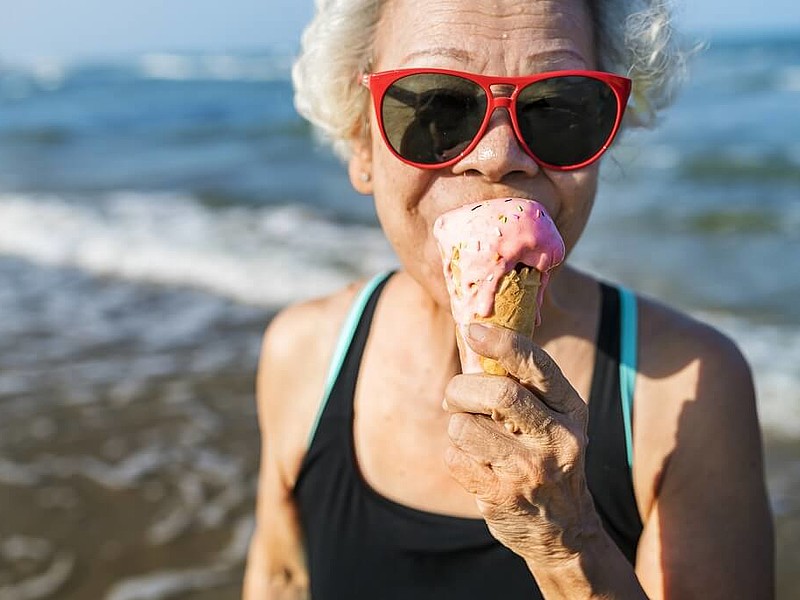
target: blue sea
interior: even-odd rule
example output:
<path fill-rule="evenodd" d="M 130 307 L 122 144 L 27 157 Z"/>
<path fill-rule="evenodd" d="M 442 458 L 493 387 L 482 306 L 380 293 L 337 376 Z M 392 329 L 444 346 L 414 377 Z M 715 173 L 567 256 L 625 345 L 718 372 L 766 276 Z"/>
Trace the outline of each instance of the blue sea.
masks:
<path fill-rule="evenodd" d="M 141 598 L 237 598 L 252 513 L 259 450 L 252 389 L 261 332 L 275 310 L 288 303 L 333 291 L 349 281 L 397 264 L 380 231 L 371 203 L 350 188 L 344 168 L 294 111 L 289 73 L 292 56 L 266 51 L 225 55 L 156 53 L 105 62 L 0 64 L 0 396 L 0 599 L 35 598 L 130 600 Z M 800 261 L 800 37 L 713 39 L 690 65 L 688 84 L 654 130 L 627 131 L 604 162 L 595 213 L 572 259 L 576 265 L 659 298 L 722 329 L 738 343 L 753 366 L 766 445 L 769 486 L 778 529 L 780 591 L 787 600 L 800 589 Z"/>

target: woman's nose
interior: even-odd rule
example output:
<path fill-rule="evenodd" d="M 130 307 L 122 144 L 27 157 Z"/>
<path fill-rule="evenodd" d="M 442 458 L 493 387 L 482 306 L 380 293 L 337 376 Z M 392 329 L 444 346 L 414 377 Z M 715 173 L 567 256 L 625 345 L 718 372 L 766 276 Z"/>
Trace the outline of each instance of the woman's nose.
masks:
<path fill-rule="evenodd" d="M 523 175 L 533 177 L 538 173 L 540 167 L 524 150 L 514 131 L 510 116 L 506 108 L 496 108 L 491 116 L 490 121 L 483 136 L 473 150 L 460 161 L 453 166 L 453 172 L 460 175 L 471 172 L 479 174 L 492 182 L 499 182 L 511 174 Z"/>

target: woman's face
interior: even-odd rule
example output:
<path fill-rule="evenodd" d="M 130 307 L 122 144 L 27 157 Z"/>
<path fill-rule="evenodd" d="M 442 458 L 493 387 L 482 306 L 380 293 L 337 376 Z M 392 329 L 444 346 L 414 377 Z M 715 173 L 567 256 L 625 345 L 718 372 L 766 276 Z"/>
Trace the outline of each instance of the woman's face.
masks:
<path fill-rule="evenodd" d="M 403 163 L 392 154 L 382 141 L 373 110 L 371 116 L 370 139 L 356 146 L 350 166 L 351 179 L 358 190 L 374 195 L 379 220 L 404 267 L 443 306 L 449 306 L 442 275 L 440 255 L 432 234 L 433 223 L 442 212 L 473 202 L 503 196 L 512 196 L 536 199 L 548 209 L 563 237 L 568 251 L 574 246 L 587 222 L 596 189 L 598 163 L 580 170 L 563 172 L 542 169 L 518 144 L 507 111 L 500 109 L 493 113 L 488 130 L 473 151 L 451 167 L 427 171 Z M 595 67 L 591 18 L 583 0 L 387 0 L 375 40 L 373 72 L 412 67 L 437 67 L 497 76 L 516 76 L 564 69 L 591 69 Z M 362 172 L 371 175 L 368 183 L 362 181 Z"/>

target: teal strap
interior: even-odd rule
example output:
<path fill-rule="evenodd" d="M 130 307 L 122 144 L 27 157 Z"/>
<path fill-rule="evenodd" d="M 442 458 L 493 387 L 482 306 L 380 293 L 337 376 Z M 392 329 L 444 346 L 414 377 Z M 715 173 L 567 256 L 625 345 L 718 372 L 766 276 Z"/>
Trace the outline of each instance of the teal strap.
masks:
<path fill-rule="evenodd" d="M 390 275 L 392 271 L 386 271 L 375 276 L 367 282 L 358 294 L 347 316 L 339 336 L 327 374 L 323 397 L 308 439 L 308 447 L 310 447 L 334 385 L 338 377 L 364 309 L 376 287 Z"/>
<path fill-rule="evenodd" d="M 637 324 L 638 318 L 636 297 L 631 291 L 619 286 L 621 309 L 621 324 L 620 373 L 620 387 L 623 419 L 626 441 L 627 459 L 629 467 L 632 467 L 633 457 L 632 423 L 633 398 L 637 366 Z"/>

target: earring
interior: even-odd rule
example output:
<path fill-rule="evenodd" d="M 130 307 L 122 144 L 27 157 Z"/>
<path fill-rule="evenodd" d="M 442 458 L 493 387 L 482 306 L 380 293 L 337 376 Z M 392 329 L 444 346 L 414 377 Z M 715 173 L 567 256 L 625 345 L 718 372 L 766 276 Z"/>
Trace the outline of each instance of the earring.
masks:
<path fill-rule="evenodd" d="M 371 175 L 367 172 L 361 172 L 360 176 L 359 177 L 362 182 L 367 183 L 371 180 Z"/>

